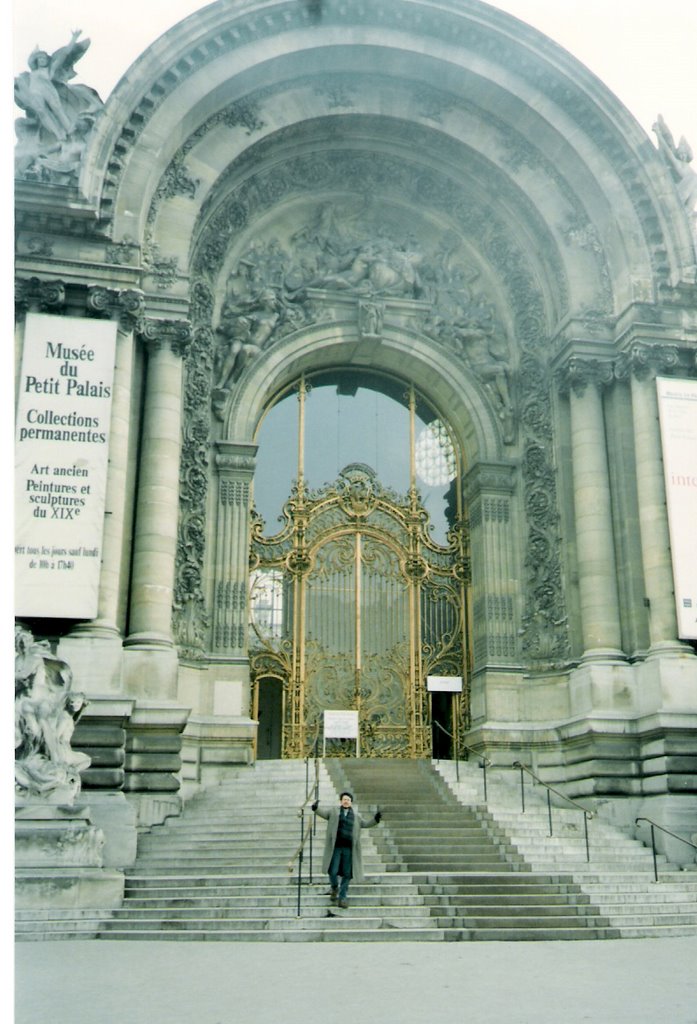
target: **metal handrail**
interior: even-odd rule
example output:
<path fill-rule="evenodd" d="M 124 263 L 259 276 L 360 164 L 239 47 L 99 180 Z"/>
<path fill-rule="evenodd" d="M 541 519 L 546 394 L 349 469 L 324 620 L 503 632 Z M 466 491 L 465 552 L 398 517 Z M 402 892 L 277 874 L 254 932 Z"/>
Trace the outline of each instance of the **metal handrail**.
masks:
<path fill-rule="evenodd" d="M 635 819 L 635 825 L 642 821 L 648 823 L 651 827 L 651 838 L 655 881 L 658 882 L 657 856 L 655 842 L 655 834 L 654 829 L 656 828 L 696 850 L 697 850 L 697 845 L 646 817 L 640 816 Z"/>
<path fill-rule="evenodd" d="M 455 741 L 455 737 L 437 721 L 433 720 L 433 724 L 451 739 L 453 743 L 454 758 L 456 767 L 456 778 L 458 782 L 460 781 L 459 774 L 459 763 L 457 751 L 457 745 Z"/>
<path fill-rule="evenodd" d="M 488 799 L 487 782 L 487 767 L 491 767 L 493 763 L 486 755 L 463 743 L 458 745 L 480 759 L 480 766 L 483 771 L 484 800 L 486 803 Z M 433 724 L 450 737 L 453 742 L 454 759 L 456 766 L 456 778 L 459 783 L 459 769 L 458 746 L 455 736 L 447 730 L 437 721 L 433 721 Z"/>
<path fill-rule="evenodd" d="M 300 818 L 300 844 L 289 860 L 288 867 L 289 874 L 293 872 L 294 861 L 298 860 L 297 903 L 297 916 L 301 917 L 301 899 L 304 852 L 306 844 L 309 838 L 309 884 L 313 884 L 313 838 L 316 831 L 316 820 L 315 816 L 305 829 L 305 813 L 308 803 L 317 801 L 319 796 L 319 759 L 317 755 L 320 728 L 318 724 L 314 740 L 305 759 L 306 773 L 306 783 L 305 798 L 297 813 Z M 313 784 L 309 785 L 309 761 L 314 750 L 314 757 L 315 776 Z"/>
<path fill-rule="evenodd" d="M 527 766 L 516 760 L 512 766 L 521 770 L 521 791 L 522 813 L 525 813 L 524 784 L 524 772 L 530 775 L 533 779 L 547 790 L 548 817 L 549 823 L 549 836 L 553 836 L 553 826 L 551 796 L 552 792 L 577 808 L 583 813 L 586 853 L 587 862 L 590 862 L 589 838 L 588 833 L 588 821 L 595 816 L 595 812 L 589 810 L 579 803 L 543 781 Z"/>
<path fill-rule="evenodd" d="M 312 884 L 312 856 L 313 834 L 313 823 L 311 820 L 305 829 L 304 819 L 305 812 L 304 805 L 300 812 L 301 823 L 300 840 L 300 844 L 291 858 L 288 864 L 288 873 L 292 873 L 294 863 L 297 858 L 298 864 L 297 897 L 297 916 L 301 917 L 302 868 L 303 870 L 304 848 L 309 837 L 310 843 L 310 857 L 309 884 Z"/>

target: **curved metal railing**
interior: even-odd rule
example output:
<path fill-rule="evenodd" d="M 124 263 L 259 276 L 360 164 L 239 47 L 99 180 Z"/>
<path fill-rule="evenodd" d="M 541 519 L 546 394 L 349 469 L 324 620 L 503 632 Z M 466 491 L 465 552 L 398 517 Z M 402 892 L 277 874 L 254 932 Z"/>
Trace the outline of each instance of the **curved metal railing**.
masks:
<path fill-rule="evenodd" d="M 538 784 L 543 786 L 547 791 L 548 816 L 550 838 L 553 834 L 553 825 L 551 795 L 553 793 L 574 806 L 583 813 L 586 854 L 587 863 L 590 861 L 590 854 L 588 828 L 588 821 L 595 817 L 595 813 L 540 779 L 532 769 L 518 761 L 514 761 L 513 767 L 519 769 L 521 774 L 521 790 L 522 812 L 525 813 L 524 778 L 524 773 L 529 774 Z"/>
<path fill-rule="evenodd" d="M 453 741 L 453 748 L 456 771 L 456 778 L 458 782 L 460 781 L 459 770 L 459 763 L 458 746 L 479 758 L 483 774 L 484 799 L 486 803 L 488 798 L 487 789 L 487 767 L 491 766 L 493 762 L 482 753 L 463 743 L 458 743 L 454 735 L 446 729 L 438 722 L 434 720 L 432 723 L 436 727 Z"/>
<path fill-rule="evenodd" d="M 687 845 L 697 851 L 697 845 L 646 817 L 640 816 L 635 819 L 635 824 L 639 825 L 639 822 L 645 822 L 649 824 L 651 828 L 651 838 L 655 881 L 658 882 L 657 852 L 655 842 L 655 828 Z"/>

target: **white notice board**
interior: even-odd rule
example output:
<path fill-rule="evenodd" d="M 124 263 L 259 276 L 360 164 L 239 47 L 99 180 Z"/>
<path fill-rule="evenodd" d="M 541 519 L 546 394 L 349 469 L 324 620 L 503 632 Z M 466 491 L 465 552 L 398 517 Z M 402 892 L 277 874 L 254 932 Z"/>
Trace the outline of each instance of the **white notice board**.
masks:
<path fill-rule="evenodd" d="M 462 692 L 462 677 L 458 676 L 427 676 L 427 688 L 429 692 L 451 692 L 458 693 Z"/>
<path fill-rule="evenodd" d="M 324 710 L 324 719 L 323 753 L 326 753 L 326 739 L 338 738 L 355 739 L 356 743 L 356 756 L 359 757 L 359 716 L 357 710 Z"/>
<path fill-rule="evenodd" d="M 26 323 L 17 412 L 15 456 L 15 614 L 22 617 L 89 619 L 97 616 L 107 480 L 110 425 L 117 323 L 109 321 L 28 313 Z"/>

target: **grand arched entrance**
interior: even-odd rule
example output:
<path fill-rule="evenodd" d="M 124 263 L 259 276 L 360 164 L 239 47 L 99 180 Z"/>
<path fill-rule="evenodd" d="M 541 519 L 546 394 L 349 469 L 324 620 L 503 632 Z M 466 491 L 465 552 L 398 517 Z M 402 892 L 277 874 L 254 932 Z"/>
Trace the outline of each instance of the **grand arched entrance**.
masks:
<path fill-rule="evenodd" d="M 427 683 L 429 675 L 468 678 L 467 606 L 468 538 L 459 496 L 460 460 L 444 422 L 412 386 L 393 377 L 337 368 L 309 377 L 303 375 L 270 410 L 258 433 L 259 451 L 255 486 L 256 518 L 252 529 L 250 595 L 250 661 L 257 713 L 270 675 L 282 680 L 282 751 L 287 756 L 303 755 L 317 736 L 323 710 L 354 709 L 359 712 L 361 751 L 376 756 L 423 756 L 431 754 L 432 709 Z M 449 723 L 461 734 L 467 723 L 469 706 L 466 684 Z M 278 510 L 281 527 L 275 531 L 264 520 Z"/>

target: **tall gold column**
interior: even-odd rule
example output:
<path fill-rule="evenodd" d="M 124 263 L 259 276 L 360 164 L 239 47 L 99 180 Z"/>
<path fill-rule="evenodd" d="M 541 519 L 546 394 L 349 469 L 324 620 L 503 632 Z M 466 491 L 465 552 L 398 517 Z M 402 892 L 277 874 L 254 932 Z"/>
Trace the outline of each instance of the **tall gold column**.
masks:
<path fill-rule="evenodd" d="M 172 648 L 172 610 L 178 523 L 182 401 L 182 358 L 190 339 L 190 324 L 186 321 L 148 319 L 145 324 L 142 336 L 148 353 L 131 584 L 130 633 L 124 645 L 141 649 Z"/>
<path fill-rule="evenodd" d="M 606 361 L 573 357 L 566 366 L 564 376 L 570 392 L 571 442 L 576 538 L 583 641 L 585 662 L 623 659 L 617 578 L 606 436 L 601 388 L 612 380 L 612 364 Z"/>

